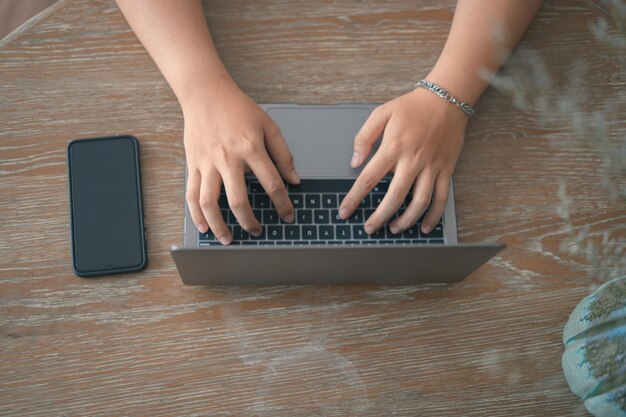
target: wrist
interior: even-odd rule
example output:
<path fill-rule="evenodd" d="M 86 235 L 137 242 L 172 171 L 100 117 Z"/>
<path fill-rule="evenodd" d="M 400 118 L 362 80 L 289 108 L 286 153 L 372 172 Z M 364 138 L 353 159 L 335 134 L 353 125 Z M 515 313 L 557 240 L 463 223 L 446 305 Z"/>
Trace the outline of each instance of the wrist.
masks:
<path fill-rule="evenodd" d="M 439 66 L 435 66 L 424 79 L 440 86 L 446 90 L 459 101 L 467 103 L 472 106 L 476 106 L 475 105 L 486 86 L 486 82 L 479 77 L 474 71 L 460 67 L 451 68 Z"/>
<path fill-rule="evenodd" d="M 452 125 L 466 127 L 469 119 L 463 111 L 453 104 L 442 99 L 432 92 L 422 88 L 416 88 L 408 94 L 415 100 L 411 107 L 427 109 L 429 121 L 435 124 L 439 124 Z"/>
<path fill-rule="evenodd" d="M 431 82 L 427 80 L 422 79 L 415 85 L 415 89 L 424 89 L 432 93 L 437 96 L 443 100 L 452 104 L 461 110 L 468 117 L 470 117 L 475 113 L 472 105 L 466 102 L 463 102 L 459 100 L 448 91 L 439 85 Z"/>
<path fill-rule="evenodd" d="M 239 89 L 233 78 L 226 72 L 209 75 L 196 79 L 184 84 L 181 88 L 174 90 L 184 114 L 192 111 L 200 106 L 205 107 L 223 99 L 225 94 L 228 94 L 228 91 L 237 90 Z"/>

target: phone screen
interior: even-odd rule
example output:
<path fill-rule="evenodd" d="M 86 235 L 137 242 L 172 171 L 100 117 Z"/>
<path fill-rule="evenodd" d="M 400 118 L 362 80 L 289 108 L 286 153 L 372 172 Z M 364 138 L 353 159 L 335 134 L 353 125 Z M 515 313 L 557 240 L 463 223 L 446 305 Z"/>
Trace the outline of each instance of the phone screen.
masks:
<path fill-rule="evenodd" d="M 138 145 L 137 141 L 132 135 L 106 138 L 82 139 L 72 141 L 68 146 L 72 246 L 74 270 L 77 275 L 84 276 L 139 270 L 145 266 L 146 260 L 139 168 Z"/>

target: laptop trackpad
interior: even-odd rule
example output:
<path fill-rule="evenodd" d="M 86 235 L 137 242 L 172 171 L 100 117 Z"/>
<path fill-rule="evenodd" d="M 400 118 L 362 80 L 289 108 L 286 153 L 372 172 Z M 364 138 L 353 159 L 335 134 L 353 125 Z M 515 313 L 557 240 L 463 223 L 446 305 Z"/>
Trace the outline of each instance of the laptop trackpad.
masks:
<path fill-rule="evenodd" d="M 294 157 L 295 167 L 301 178 L 356 178 L 361 169 L 351 169 L 350 164 L 353 151 L 353 145 L 354 137 L 368 117 L 374 106 L 287 106 L 268 106 L 267 113 L 278 124 L 287 143 Z"/>

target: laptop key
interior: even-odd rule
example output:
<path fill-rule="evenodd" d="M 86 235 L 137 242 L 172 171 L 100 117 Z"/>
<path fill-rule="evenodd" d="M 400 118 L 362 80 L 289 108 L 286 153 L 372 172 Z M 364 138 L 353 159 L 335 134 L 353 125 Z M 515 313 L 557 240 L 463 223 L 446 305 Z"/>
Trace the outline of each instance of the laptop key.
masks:
<path fill-rule="evenodd" d="M 335 208 L 338 206 L 337 201 L 337 196 L 334 194 L 324 194 L 322 197 L 322 207 L 325 208 Z"/>
<path fill-rule="evenodd" d="M 228 217 L 227 221 L 228 225 L 239 225 L 239 224 L 233 212 L 231 211 L 228 212 Z"/>
<path fill-rule="evenodd" d="M 336 235 L 337 239 L 339 239 L 346 240 L 351 239 L 351 226 L 347 225 L 337 225 L 336 228 Z"/>
<path fill-rule="evenodd" d="M 296 225 L 289 225 L 285 226 L 285 239 L 292 240 L 299 240 L 300 238 L 300 227 Z"/>
<path fill-rule="evenodd" d="M 422 238 L 443 238 L 443 227 L 441 224 L 437 224 L 434 228 L 429 234 L 425 234 L 420 232 Z"/>
<path fill-rule="evenodd" d="M 359 207 L 360 208 L 362 209 L 371 207 L 371 199 L 369 194 L 367 195 L 366 195 L 364 199 L 360 202 Z"/>
<path fill-rule="evenodd" d="M 291 195 L 290 196 L 294 209 L 297 209 L 304 208 L 304 196 L 301 194 L 293 194 Z"/>
<path fill-rule="evenodd" d="M 355 181 L 351 179 L 344 179 L 346 180 L 338 179 L 320 179 L 316 180 L 310 179 L 301 180 L 301 183 L 297 185 L 288 184 L 288 188 L 290 192 L 299 193 L 318 193 L 316 194 L 330 193 L 347 192 Z"/>
<path fill-rule="evenodd" d="M 353 226 L 352 227 L 352 235 L 354 239 L 366 239 L 367 237 L 368 236 L 363 227 L 363 225 L 355 225 Z"/>
<path fill-rule="evenodd" d="M 305 239 L 312 240 L 316 240 L 317 238 L 317 227 L 315 226 L 303 226 L 302 229 L 302 237 Z"/>
<path fill-rule="evenodd" d="M 240 243 L 243 245 L 256 245 L 259 243 L 255 241 L 244 241 Z"/>
<path fill-rule="evenodd" d="M 444 244 L 444 240 L 442 239 L 429 239 L 428 242 L 430 244 Z"/>
<path fill-rule="evenodd" d="M 238 226 L 234 226 L 233 231 L 233 239 L 237 241 L 241 241 L 250 239 L 251 235 L 240 226 L 236 225 Z"/>
<path fill-rule="evenodd" d="M 399 239 L 395 241 L 394 241 L 396 245 L 410 245 L 411 243 L 411 239 Z"/>
<path fill-rule="evenodd" d="M 320 208 L 321 206 L 320 196 L 316 194 L 308 194 L 306 195 L 305 196 L 306 208 Z"/>
<path fill-rule="evenodd" d="M 302 224 L 312 224 L 313 222 L 313 210 L 302 209 L 296 211 L 296 215 L 297 223 Z"/>
<path fill-rule="evenodd" d="M 274 246 L 275 243 L 272 241 L 261 241 L 257 243 L 261 246 Z"/>
<path fill-rule="evenodd" d="M 262 221 L 265 224 L 269 225 L 274 224 L 278 224 L 280 220 L 276 211 L 274 210 L 263 210 L 263 214 Z"/>
<path fill-rule="evenodd" d="M 212 231 L 210 230 L 209 230 L 205 233 L 199 233 L 199 240 L 202 241 L 215 241 L 216 239 Z"/>
<path fill-rule="evenodd" d="M 353 213 L 348 219 L 348 223 L 353 223 L 351 224 L 357 223 L 361 224 L 364 222 L 363 215 L 363 210 L 361 209 L 356 209 Z"/>
<path fill-rule="evenodd" d="M 267 229 L 267 238 L 270 240 L 282 240 L 283 238 L 283 228 L 280 226 L 268 226 Z"/>
<path fill-rule="evenodd" d="M 378 193 L 375 193 L 371 194 L 371 207 L 375 208 L 379 206 L 383 199 L 385 194 Z"/>
<path fill-rule="evenodd" d="M 334 224 L 343 224 L 347 223 L 347 221 L 340 218 L 339 213 L 337 209 L 335 209 L 330 211 L 330 222 Z"/>
<path fill-rule="evenodd" d="M 264 193 L 264 190 L 262 186 L 258 180 L 254 179 L 252 180 L 250 180 L 250 187 L 249 185 L 250 193 L 253 194 L 257 194 Z"/>
<path fill-rule="evenodd" d="M 330 240 L 334 239 L 334 227 L 330 225 L 326 226 L 319 226 L 319 238 L 321 239 Z"/>
<path fill-rule="evenodd" d="M 228 209 L 229 207 L 227 199 L 226 194 L 222 193 L 219 196 L 218 203 L 219 207 L 223 209 Z"/>
<path fill-rule="evenodd" d="M 381 180 L 374 188 L 373 191 L 377 193 L 383 192 L 381 193 L 383 193 L 387 191 L 388 189 L 390 180 L 386 179 L 385 180 Z"/>
<path fill-rule="evenodd" d="M 403 201 L 400 206 L 400 209 L 404 209 L 403 210 L 407 208 L 409 204 L 411 199 L 410 198 L 408 194 Z"/>
<path fill-rule="evenodd" d="M 329 210 L 317 209 L 318 210 L 314 210 L 314 222 L 318 224 L 326 224 L 330 222 L 330 215 Z"/>
<path fill-rule="evenodd" d="M 417 239 L 419 236 L 418 227 L 417 225 L 413 225 L 412 227 L 404 231 L 401 235 L 403 238 L 412 239 Z"/>
<path fill-rule="evenodd" d="M 257 194 L 253 196 L 253 207 L 256 209 L 269 209 L 270 207 L 270 202 L 269 197 L 265 194 Z"/>
<path fill-rule="evenodd" d="M 369 239 L 379 240 L 380 239 L 385 239 L 387 236 L 388 231 L 386 230 L 387 228 L 387 226 L 383 226 L 373 233 L 369 235 Z"/>
<path fill-rule="evenodd" d="M 250 240 L 255 241 L 262 241 L 267 240 L 267 235 L 266 233 L 262 233 L 258 236 L 250 235 Z"/>

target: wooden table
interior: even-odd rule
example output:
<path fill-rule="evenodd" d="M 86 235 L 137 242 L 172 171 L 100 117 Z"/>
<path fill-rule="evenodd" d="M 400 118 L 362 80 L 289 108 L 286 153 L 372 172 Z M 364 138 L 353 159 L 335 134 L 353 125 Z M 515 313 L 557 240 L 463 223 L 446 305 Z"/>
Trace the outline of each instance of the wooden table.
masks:
<path fill-rule="evenodd" d="M 8 416 L 100 415 L 439 416 L 585 416 L 582 402 L 569 391 L 561 370 L 562 328 L 575 304 L 592 288 L 583 260 L 564 255 L 558 247 L 565 236 L 556 209 L 558 184 L 564 181 L 574 200 L 572 218 L 576 227 L 589 224 L 592 231 L 624 230 L 626 210 L 608 198 L 599 174 L 600 157 L 581 140 L 555 146 L 555 139 L 569 137 L 567 129 L 538 126 L 535 114 L 514 109 L 510 97 L 493 89 L 487 90 L 468 129 L 465 147 L 456 171 L 456 192 L 460 242 L 505 241 L 509 248 L 462 283 L 446 286 L 185 287 L 181 282 L 169 253 L 170 245 L 182 242 L 184 153 L 181 140 L 183 120 L 175 97 L 111 0 L 63 0 L 0 44 L 0 256 L 0 414 Z M 204 5 L 222 58 L 244 90 L 259 102 L 329 103 L 350 102 L 383 102 L 405 92 L 433 65 L 449 28 L 454 1 L 376 0 L 322 2 L 281 0 L 211 0 Z M 95 279 L 79 279 L 71 271 L 65 146 L 71 138 L 130 133 L 140 138 L 149 258 L 148 268 L 142 273 Z M 586 24 L 599 14 L 584 3 L 565 1 L 547 2 L 520 45 L 540 51 L 559 82 L 577 60 L 589 65 L 589 105 L 618 100 L 625 87 L 612 52 L 591 35 Z"/>

